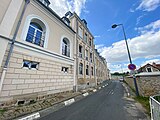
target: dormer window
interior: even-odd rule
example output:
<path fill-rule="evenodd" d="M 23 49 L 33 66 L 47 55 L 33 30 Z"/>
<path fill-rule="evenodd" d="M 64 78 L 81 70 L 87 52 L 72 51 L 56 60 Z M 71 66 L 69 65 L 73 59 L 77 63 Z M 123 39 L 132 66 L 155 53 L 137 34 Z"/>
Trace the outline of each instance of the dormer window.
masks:
<path fill-rule="evenodd" d="M 70 22 L 68 18 L 66 17 L 62 17 L 62 20 L 69 26 L 70 26 Z"/>
<path fill-rule="evenodd" d="M 148 67 L 146 68 L 147 72 L 152 72 L 152 68 L 150 67 Z"/>
<path fill-rule="evenodd" d="M 40 2 L 44 4 L 44 5 L 48 7 L 50 4 L 49 0 L 39 0 Z"/>

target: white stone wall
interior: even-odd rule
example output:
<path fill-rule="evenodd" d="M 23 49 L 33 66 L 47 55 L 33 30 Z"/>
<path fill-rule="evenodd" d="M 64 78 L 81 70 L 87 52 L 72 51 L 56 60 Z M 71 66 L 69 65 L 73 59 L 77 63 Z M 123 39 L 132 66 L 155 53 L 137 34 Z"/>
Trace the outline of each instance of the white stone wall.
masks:
<path fill-rule="evenodd" d="M 1 102 L 9 100 L 11 100 L 31 94 L 35 94 L 38 96 L 44 94 L 51 94 L 65 91 L 69 91 L 73 89 L 73 73 L 74 69 L 72 63 L 73 65 L 72 61 L 70 64 L 65 63 L 65 61 L 59 60 L 59 63 L 55 58 L 51 59 L 46 59 L 48 58 L 47 54 L 45 58 L 45 56 L 35 52 L 35 56 L 31 55 L 30 54 L 31 50 L 24 50 L 28 52 L 28 54 L 24 53 L 22 48 L 15 47 L 10 60 L 8 69 L 5 78 L 0 96 L 0 100 Z M 34 70 L 25 68 L 22 67 L 23 60 L 28 60 L 36 62 L 39 62 L 39 66 L 38 70 Z M 68 67 L 69 69 L 68 73 L 63 73 L 65 72 L 61 71 L 62 67 Z"/>

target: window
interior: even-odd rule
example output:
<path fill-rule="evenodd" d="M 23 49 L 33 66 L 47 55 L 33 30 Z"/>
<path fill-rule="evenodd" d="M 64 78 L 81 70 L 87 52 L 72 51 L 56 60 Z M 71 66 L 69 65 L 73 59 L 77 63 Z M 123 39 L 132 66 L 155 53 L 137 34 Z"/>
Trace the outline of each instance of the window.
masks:
<path fill-rule="evenodd" d="M 87 33 L 86 32 L 84 36 L 84 40 L 87 44 Z"/>
<path fill-rule="evenodd" d="M 39 63 L 37 62 L 29 61 L 27 60 L 23 60 L 23 68 L 33 69 L 37 69 L 38 71 Z"/>
<path fill-rule="evenodd" d="M 152 71 L 151 67 L 147 67 L 147 72 L 152 72 Z"/>
<path fill-rule="evenodd" d="M 93 62 L 92 55 L 92 53 L 90 53 L 90 62 Z"/>
<path fill-rule="evenodd" d="M 88 60 L 88 50 L 86 50 L 86 60 Z"/>
<path fill-rule="evenodd" d="M 31 22 L 29 26 L 29 28 L 27 34 L 26 41 L 29 42 L 30 42 L 39 46 L 43 47 L 44 45 L 44 31 L 42 27 L 37 23 L 35 22 Z"/>
<path fill-rule="evenodd" d="M 82 50 L 83 52 L 83 48 L 80 44 L 79 46 L 79 57 L 82 58 L 83 57 Z"/>
<path fill-rule="evenodd" d="M 89 44 L 91 47 L 92 45 L 92 41 L 90 37 Z"/>
<path fill-rule="evenodd" d="M 32 19 L 29 25 L 28 32 L 27 31 L 26 41 L 37 45 L 43 47 L 44 46 L 44 42 L 45 38 L 46 28 L 44 24 L 40 20 L 36 19 Z"/>
<path fill-rule="evenodd" d="M 83 75 L 83 64 L 81 62 L 79 65 L 79 74 Z"/>
<path fill-rule="evenodd" d="M 80 26 L 78 30 L 78 34 L 82 39 L 83 37 L 83 31 L 81 27 Z"/>
<path fill-rule="evenodd" d="M 93 71 L 93 67 L 91 67 L 91 73 L 92 77 L 94 72 Z"/>
<path fill-rule="evenodd" d="M 68 39 L 66 38 L 64 38 L 62 42 L 62 55 L 64 55 L 68 57 L 70 57 L 70 43 Z"/>
<path fill-rule="evenodd" d="M 38 46 L 40 46 L 46 48 L 47 48 L 48 44 L 49 35 L 50 31 L 48 24 L 45 20 L 45 19 L 40 17 L 40 16 L 33 14 L 31 14 L 27 16 L 25 21 L 24 24 L 21 36 L 21 39 L 27 42 L 29 42 Z"/>
<path fill-rule="evenodd" d="M 69 68 L 67 67 L 62 67 L 62 70 L 61 71 L 65 72 L 63 73 L 68 73 Z"/>
<path fill-rule="evenodd" d="M 86 75 L 89 75 L 89 67 L 90 66 L 86 65 Z"/>

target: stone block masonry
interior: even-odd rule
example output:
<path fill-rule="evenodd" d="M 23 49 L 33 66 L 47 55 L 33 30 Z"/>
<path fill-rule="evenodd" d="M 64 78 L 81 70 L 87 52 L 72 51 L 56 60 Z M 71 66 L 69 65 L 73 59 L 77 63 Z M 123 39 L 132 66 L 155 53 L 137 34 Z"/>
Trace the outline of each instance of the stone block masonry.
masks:
<path fill-rule="evenodd" d="M 56 58 L 50 59 L 45 59 L 48 58 L 47 56 L 42 58 L 40 54 L 35 52 L 35 56 L 32 56 L 28 54 L 14 50 L 14 51 L 11 56 L 8 69 L 6 74 L 2 89 L 2 91 L 0 94 L 0 102 L 2 103 L 7 101 L 10 100 L 10 101 L 18 99 L 29 99 L 33 98 L 29 95 L 32 94 L 36 94 L 37 97 L 49 94 L 71 90 L 73 90 L 73 73 L 74 69 L 71 64 L 61 63 L 62 62 L 57 62 Z M 23 61 L 25 60 L 39 63 L 37 69 L 30 69 L 26 67 L 23 67 Z M 62 71 L 62 67 L 67 67 L 69 68 L 68 73 Z"/>
<path fill-rule="evenodd" d="M 140 95 L 145 96 L 150 96 L 158 94 L 160 94 L 160 76 L 154 75 L 156 76 L 144 76 L 136 77 L 138 87 Z M 133 78 L 127 77 L 129 78 L 125 78 L 125 81 L 134 89 L 135 89 L 134 85 Z"/>

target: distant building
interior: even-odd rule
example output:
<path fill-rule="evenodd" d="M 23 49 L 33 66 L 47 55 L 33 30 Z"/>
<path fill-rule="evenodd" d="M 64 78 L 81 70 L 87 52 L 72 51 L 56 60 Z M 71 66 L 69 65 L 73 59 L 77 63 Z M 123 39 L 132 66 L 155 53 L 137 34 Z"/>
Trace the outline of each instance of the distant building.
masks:
<path fill-rule="evenodd" d="M 107 63 L 105 59 L 101 56 L 99 54 L 95 49 L 94 44 L 94 38 L 89 29 L 87 26 L 87 24 L 86 20 L 82 19 L 81 21 L 80 17 L 74 12 L 75 13 L 71 13 L 70 11 L 66 13 L 64 17 L 62 17 L 62 18 L 67 25 L 71 26 L 71 27 L 76 33 L 76 39 L 74 48 L 75 48 L 74 54 L 76 59 L 75 58 L 76 74 L 77 89 L 83 89 L 89 87 L 94 86 L 103 81 L 109 79 L 107 68 Z"/>
<path fill-rule="evenodd" d="M 150 64 L 149 63 L 141 67 L 137 70 L 138 73 L 147 72 L 156 72 L 160 71 L 160 64 L 157 64 L 153 62 L 154 63 Z"/>

